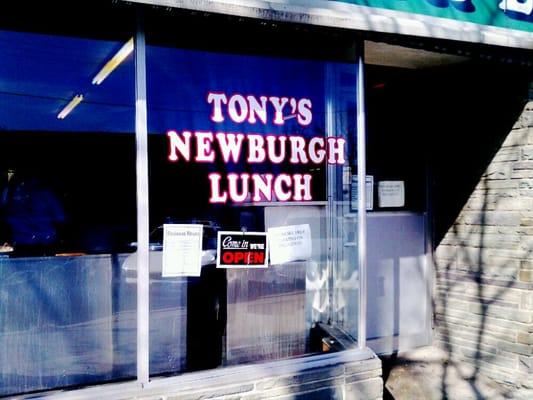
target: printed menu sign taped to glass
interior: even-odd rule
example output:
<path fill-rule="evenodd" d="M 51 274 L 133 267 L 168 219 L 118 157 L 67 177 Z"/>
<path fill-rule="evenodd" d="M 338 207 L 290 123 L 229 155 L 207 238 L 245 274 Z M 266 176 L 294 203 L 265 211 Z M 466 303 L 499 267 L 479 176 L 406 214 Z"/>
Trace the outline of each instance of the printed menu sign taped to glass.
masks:
<path fill-rule="evenodd" d="M 201 273 L 203 226 L 195 224 L 164 224 L 163 241 L 162 272 L 163 277 L 194 276 L 199 277 Z"/>
<path fill-rule="evenodd" d="M 294 261 L 304 261 L 310 259 L 312 250 L 311 243 L 311 230 L 307 223 L 302 225 L 285 226 L 269 228 L 268 233 L 270 253 L 270 261 L 272 265 L 286 263 Z"/>
<path fill-rule="evenodd" d="M 217 268 L 267 268 L 268 264 L 267 256 L 268 250 L 267 233 L 263 232 L 249 232 L 227 231 L 225 232 L 218 232 L 217 261 Z"/>

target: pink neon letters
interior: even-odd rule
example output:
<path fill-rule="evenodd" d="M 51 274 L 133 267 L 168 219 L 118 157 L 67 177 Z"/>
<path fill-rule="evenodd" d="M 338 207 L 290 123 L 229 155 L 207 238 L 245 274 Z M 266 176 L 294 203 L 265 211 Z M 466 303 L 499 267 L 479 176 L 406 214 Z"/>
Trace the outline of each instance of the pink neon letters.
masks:
<path fill-rule="evenodd" d="M 229 133 L 217 131 L 184 131 L 180 133 L 170 129 L 167 133 L 169 144 L 168 160 L 172 162 L 190 162 L 193 155 L 195 162 L 214 163 L 221 160 L 225 163 L 243 163 L 251 164 L 264 163 L 267 159 L 274 164 L 280 164 L 287 160 L 292 164 L 345 164 L 345 139 L 341 137 L 332 137 L 316 136 L 308 138 L 300 135 L 262 135 L 254 133 Z M 208 178 L 210 189 L 209 203 L 225 203 L 229 200 L 236 203 L 248 201 L 256 202 L 267 201 L 312 201 L 311 187 L 313 178 L 311 174 L 285 174 L 230 173 L 224 176 L 219 173 L 209 173 Z M 208 92 L 206 101 L 211 107 L 210 121 L 221 124 L 228 118 L 235 123 L 264 124 L 284 125 L 287 120 L 294 118 L 301 127 L 309 126 L 313 120 L 311 99 L 279 96 L 263 96 L 245 95 L 237 93 L 229 94 L 218 92 Z"/>

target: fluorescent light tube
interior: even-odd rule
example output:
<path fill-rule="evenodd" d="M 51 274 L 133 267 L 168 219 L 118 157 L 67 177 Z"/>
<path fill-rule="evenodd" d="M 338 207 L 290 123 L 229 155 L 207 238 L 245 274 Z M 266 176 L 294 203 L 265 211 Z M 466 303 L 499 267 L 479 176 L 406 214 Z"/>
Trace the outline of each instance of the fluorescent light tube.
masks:
<path fill-rule="evenodd" d="M 100 85 L 113 71 L 115 69 L 133 52 L 134 46 L 133 36 L 124 44 L 121 48 L 104 66 L 93 79 L 92 82 L 93 85 Z"/>
<path fill-rule="evenodd" d="M 67 117 L 70 113 L 83 99 L 83 95 L 79 94 L 79 95 L 74 96 L 70 102 L 61 110 L 57 116 L 57 118 L 62 120 L 63 119 Z"/>

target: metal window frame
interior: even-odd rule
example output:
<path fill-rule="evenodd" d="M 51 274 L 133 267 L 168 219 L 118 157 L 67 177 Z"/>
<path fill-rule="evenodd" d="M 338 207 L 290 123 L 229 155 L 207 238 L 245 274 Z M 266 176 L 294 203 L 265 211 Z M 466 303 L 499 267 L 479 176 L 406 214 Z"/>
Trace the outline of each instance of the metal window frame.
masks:
<path fill-rule="evenodd" d="M 327 245 L 326 251 L 327 255 L 326 262 L 326 271 L 327 275 L 326 282 L 327 306 L 326 315 L 328 325 L 334 318 L 334 282 L 335 278 L 334 269 L 334 263 L 338 262 L 339 254 L 337 246 L 338 240 L 337 236 L 338 231 L 337 210 L 338 199 L 332 197 L 336 190 L 336 166 L 332 165 L 327 165 L 326 172 L 326 194 L 327 198 L 326 211 L 326 230 L 327 234 L 326 241 Z M 331 67 L 327 64 L 325 70 L 325 112 L 326 137 L 334 137 L 334 111 L 331 98 L 332 94 L 332 89 L 331 85 L 332 77 L 332 72 Z"/>
<path fill-rule="evenodd" d="M 365 102 L 364 55 L 364 41 L 359 41 L 356 48 L 357 52 L 357 82 L 356 89 L 357 100 L 356 104 L 357 108 L 357 153 L 358 195 L 358 255 L 359 277 L 359 295 L 358 328 L 358 345 L 361 349 L 366 347 L 366 331 L 367 293 L 367 234 L 366 219 L 367 215 L 366 204 L 366 125 Z"/>
<path fill-rule="evenodd" d="M 136 148 L 136 175 L 137 197 L 137 327 L 137 381 L 143 385 L 149 382 L 149 274 L 149 192 L 148 169 L 148 139 L 146 85 L 146 46 L 142 10 L 137 11 L 137 22 L 134 47 L 135 69 L 135 126 Z"/>

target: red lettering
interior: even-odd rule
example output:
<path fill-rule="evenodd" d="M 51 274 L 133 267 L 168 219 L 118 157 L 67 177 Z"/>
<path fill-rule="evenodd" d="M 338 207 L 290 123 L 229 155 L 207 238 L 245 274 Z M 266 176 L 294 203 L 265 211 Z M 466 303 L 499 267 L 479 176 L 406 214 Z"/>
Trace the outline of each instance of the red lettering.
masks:
<path fill-rule="evenodd" d="M 232 252 L 224 252 L 222 256 L 223 262 L 226 264 L 232 264 L 234 259 L 233 254 Z"/>
<path fill-rule="evenodd" d="M 234 262 L 235 264 L 239 264 L 244 260 L 245 254 L 246 253 L 240 252 L 235 252 L 234 258 Z"/>
<path fill-rule="evenodd" d="M 265 253 L 260 251 L 229 251 L 222 254 L 222 260 L 224 264 L 235 265 L 259 265 L 264 264 L 265 260 Z"/>
<path fill-rule="evenodd" d="M 264 257 L 266 255 L 262 252 L 255 252 L 254 257 L 254 264 L 264 264 Z"/>

